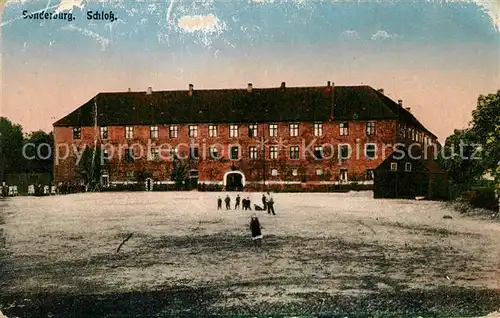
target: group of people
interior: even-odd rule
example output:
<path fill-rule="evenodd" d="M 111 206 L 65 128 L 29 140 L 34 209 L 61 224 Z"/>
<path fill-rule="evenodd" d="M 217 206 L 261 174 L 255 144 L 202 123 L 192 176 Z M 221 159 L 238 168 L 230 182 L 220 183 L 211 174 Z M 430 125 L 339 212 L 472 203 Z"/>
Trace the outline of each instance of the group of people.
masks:
<path fill-rule="evenodd" d="M 249 225 L 253 241 L 256 248 L 262 246 L 262 227 L 258 218 L 256 214 L 253 212 Z M 262 194 L 262 200 L 263 208 L 255 204 L 255 210 L 267 211 L 268 214 L 276 215 L 274 208 L 274 199 L 268 191 L 267 194 Z M 240 202 L 242 210 L 252 210 L 251 205 L 251 201 L 249 197 L 241 199 L 240 195 L 238 194 L 235 199 L 234 210 L 240 209 Z M 225 205 L 226 210 L 231 210 L 231 199 L 228 193 L 224 199 Z M 219 196 L 217 200 L 217 210 L 221 210 L 222 208 L 223 199 Z"/>
<path fill-rule="evenodd" d="M 262 194 L 262 200 L 263 206 L 262 208 L 256 205 L 255 206 L 256 210 L 267 210 L 268 214 L 276 215 L 274 208 L 274 199 L 268 191 L 266 196 L 266 194 Z M 235 210 L 240 209 L 240 203 L 243 210 L 252 210 L 251 205 L 251 201 L 249 197 L 242 199 L 238 193 L 235 199 L 235 203 L 234 208 Z M 224 199 L 225 205 L 226 210 L 231 210 L 231 199 L 228 193 Z M 221 210 L 223 199 L 219 196 L 217 200 L 217 210 Z"/>

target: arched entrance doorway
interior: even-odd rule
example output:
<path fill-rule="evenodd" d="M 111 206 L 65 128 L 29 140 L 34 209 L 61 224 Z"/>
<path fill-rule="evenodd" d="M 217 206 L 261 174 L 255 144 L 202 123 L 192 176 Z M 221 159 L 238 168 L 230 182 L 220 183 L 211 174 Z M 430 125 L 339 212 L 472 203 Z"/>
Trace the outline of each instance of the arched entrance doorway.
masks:
<path fill-rule="evenodd" d="M 224 174 L 224 184 L 226 191 L 242 191 L 244 186 L 245 186 L 245 178 L 244 174 L 238 171 L 231 171 Z"/>

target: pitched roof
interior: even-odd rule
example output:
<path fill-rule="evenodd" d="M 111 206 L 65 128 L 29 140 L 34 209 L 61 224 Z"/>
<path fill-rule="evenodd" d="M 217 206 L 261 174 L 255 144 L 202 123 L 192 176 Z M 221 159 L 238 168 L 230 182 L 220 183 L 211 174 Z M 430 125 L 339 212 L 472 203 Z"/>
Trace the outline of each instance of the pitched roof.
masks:
<path fill-rule="evenodd" d="M 327 86 L 315 87 L 255 88 L 250 92 L 245 89 L 194 90 L 191 97 L 187 91 L 155 91 L 148 95 L 144 92 L 122 92 L 100 93 L 70 114 L 54 123 L 54 126 L 94 126 L 94 103 L 98 104 L 98 126 L 127 125 L 140 125 L 182 123 L 265 122 L 274 121 L 328 121 L 332 116 L 332 105 L 331 88 Z M 343 120 L 396 119 L 399 115 L 425 129 L 415 118 L 395 102 L 369 86 L 335 86 L 333 90 L 334 101 L 333 120 Z"/>
<path fill-rule="evenodd" d="M 428 172 L 432 174 L 447 174 L 437 163 L 434 159 L 432 151 L 428 150 L 427 156 L 424 155 L 422 148 L 418 147 L 398 147 L 398 152 L 396 151 L 392 152 L 376 169 L 384 169 L 389 166 L 389 162 L 396 160 L 401 160 L 401 153 L 399 152 L 403 151 L 404 155 L 402 159 L 409 159 L 421 163 Z M 395 159 L 394 157 L 397 153 L 399 159 Z M 411 151 L 411 156 L 409 155 Z"/>

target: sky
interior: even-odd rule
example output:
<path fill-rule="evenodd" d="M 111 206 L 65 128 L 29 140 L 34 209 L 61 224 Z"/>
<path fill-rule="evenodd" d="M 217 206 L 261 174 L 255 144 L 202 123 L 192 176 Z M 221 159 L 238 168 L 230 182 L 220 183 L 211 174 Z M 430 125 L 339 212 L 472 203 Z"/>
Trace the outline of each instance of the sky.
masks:
<path fill-rule="evenodd" d="M 250 81 L 256 87 L 277 87 L 283 81 L 289 86 L 321 86 L 331 81 L 338 85 L 369 85 L 375 88 L 384 88 L 386 95 L 395 100 L 401 99 L 417 118 L 442 141 L 456 129 L 467 126 L 479 94 L 495 93 L 500 87 L 500 0 L 450 1 L 391 1 L 249 0 L 192 1 L 180 0 L 109 0 L 46 0 L 42 1 L 20 0 L 3 1 L 1 17 L 1 96 L 0 115 L 22 125 L 25 131 L 43 130 L 50 131 L 54 122 L 74 110 L 100 92 L 130 90 L 134 91 L 187 89 L 191 82 L 196 89 L 221 88 L 245 88 Z M 44 9 L 48 12 L 73 13 L 74 21 L 23 19 L 23 11 L 36 12 Z M 87 20 L 89 11 L 113 13 L 115 21 Z"/>

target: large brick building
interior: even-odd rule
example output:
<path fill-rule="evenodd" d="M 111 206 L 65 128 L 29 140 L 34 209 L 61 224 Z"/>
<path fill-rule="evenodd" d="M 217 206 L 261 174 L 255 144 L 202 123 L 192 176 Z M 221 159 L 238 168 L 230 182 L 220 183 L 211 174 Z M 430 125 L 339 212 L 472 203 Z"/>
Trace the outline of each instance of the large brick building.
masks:
<path fill-rule="evenodd" d="M 402 101 L 395 102 L 383 94 L 383 90 L 376 90 L 368 86 L 336 86 L 329 82 L 324 86 L 310 87 L 286 87 L 285 83 L 275 88 L 254 88 L 251 83 L 244 89 L 195 90 L 192 84 L 184 91 L 154 91 L 150 88 L 144 92 L 100 93 L 80 107 L 54 124 L 54 131 L 56 151 L 54 178 L 55 182 L 73 182 L 79 179 L 76 162 L 78 152 L 86 146 L 93 146 L 96 141 L 103 145 L 104 157 L 109 157 L 101 181 L 105 185 L 138 182 L 138 175 L 147 176 L 147 184 L 172 183 L 173 161 L 174 154 L 189 164 L 189 175 L 200 183 L 250 187 L 259 184 L 297 184 L 306 185 L 339 183 L 353 181 L 372 182 L 374 169 L 392 153 L 397 143 L 417 142 L 426 145 L 434 144 L 437 138 L 428 130 L 402 105 Z"/>

